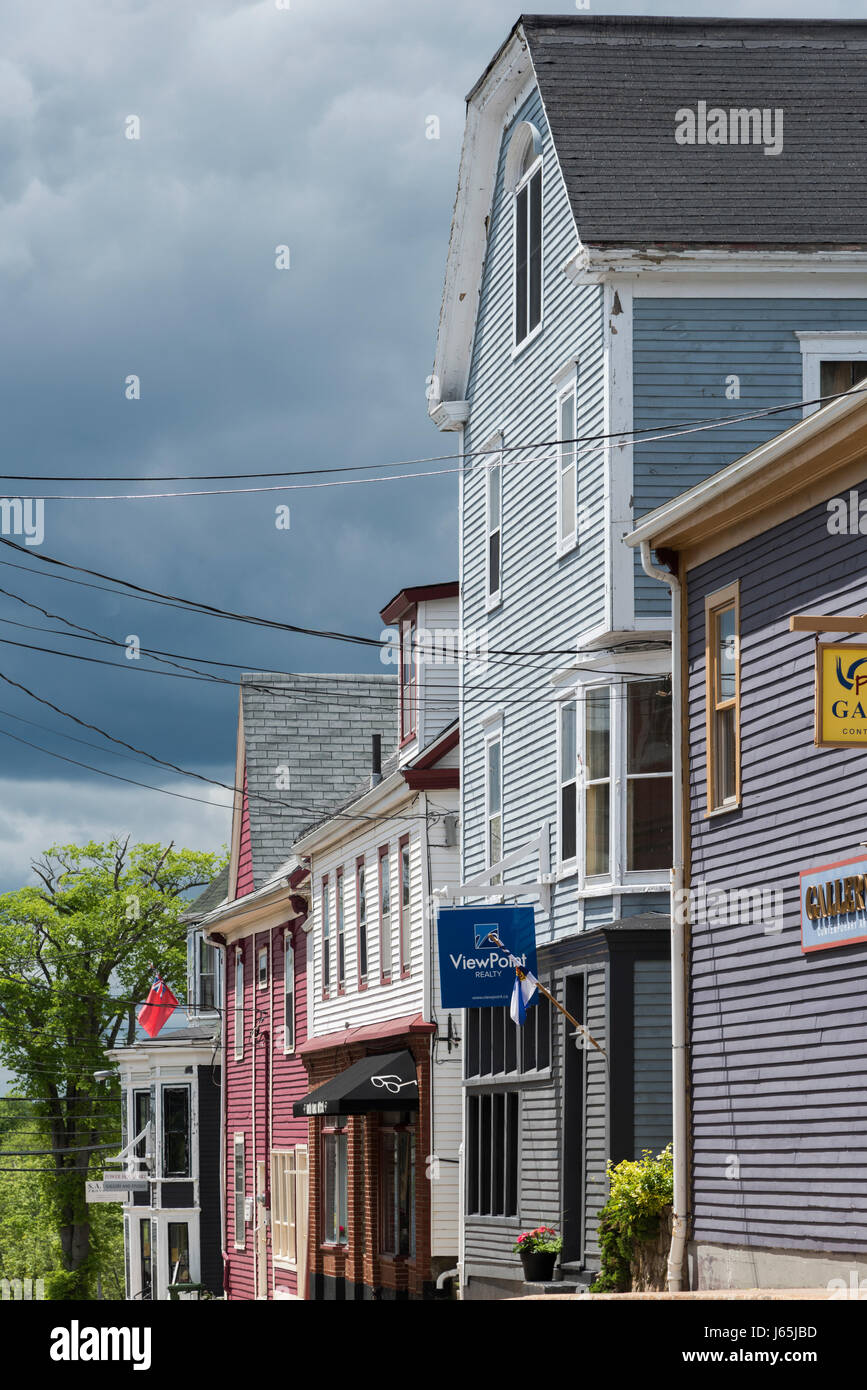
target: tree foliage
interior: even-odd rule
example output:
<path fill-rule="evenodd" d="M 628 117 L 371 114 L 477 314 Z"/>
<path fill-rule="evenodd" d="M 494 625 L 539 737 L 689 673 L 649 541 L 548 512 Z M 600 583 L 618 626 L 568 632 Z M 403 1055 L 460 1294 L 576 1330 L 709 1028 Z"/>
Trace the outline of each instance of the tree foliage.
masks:
<path fill-rule="evenodd" d="M 131 845 L 120 838 L 104 843 L 54 846 L 33 867 L 37 883 L 0 896 L 0 1060 L 18 1075 L 20 1094 L 42 1102 L 45 1142 L 21 1144 L 20 1149 L 50 1149 L 51 1154 L 14 1159 L 23 1166 L 44 1166 L 44 1174 L 37 1174 L 47 1211 L 59 1239 L 63 1270 L 72 1271 L 92 1265 L 99 1246 L 84 1199 L 86 1178 L 102 1170 L 102 1161 L 121 1137 L 117 1083 L 95 1083 L 93 1072 L 107 1068 L 106 1048 L 134 1041 L 135 1006 L 146 998 L 156 970 L 176 992 L 183 991 L 186 968 L 185 929 L 180 920 L 191 892 L 208 884 L 223 865 L 222 856 L 152 844 Z M 94 1215 L 97 1226 L 110 1219 Z"/>

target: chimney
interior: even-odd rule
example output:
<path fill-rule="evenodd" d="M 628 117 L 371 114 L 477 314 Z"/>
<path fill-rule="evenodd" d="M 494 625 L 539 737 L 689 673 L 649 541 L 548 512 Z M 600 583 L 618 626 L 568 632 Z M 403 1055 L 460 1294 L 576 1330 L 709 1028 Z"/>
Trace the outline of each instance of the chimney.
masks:
<path fill-rule="evenodd" d="M 381 762 L 381 739 L 382 737 L 380 733 L 374 733 L 371 737 L 371 772 L 370 785 L 373 787 L 382 781 Z"/>

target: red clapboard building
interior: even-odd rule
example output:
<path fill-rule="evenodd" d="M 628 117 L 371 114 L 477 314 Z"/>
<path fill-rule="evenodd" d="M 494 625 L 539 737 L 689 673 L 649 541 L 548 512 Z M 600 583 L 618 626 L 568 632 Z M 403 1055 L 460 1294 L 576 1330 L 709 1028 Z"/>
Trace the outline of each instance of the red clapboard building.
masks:
<path fill-rule="evenodd" d="M 224 1287 L 229 1300 L 308 1297 L 308 1121 L 294 1116 L 292 1107 L 310 1088 L 300 1049 L 307 1039 L 309 953 L 308 872 L 290 852 L 302 828 L 349 797 L 369 769 L 372 737 L 393 738 L 397 693 L 393 675 L 368 676 L 259 674 L 242 677 L 235 785 L 244 789 L 235 802 L 227 900 L 203 921 L 209 940 L 224 952 L 222 1181 Z"/>

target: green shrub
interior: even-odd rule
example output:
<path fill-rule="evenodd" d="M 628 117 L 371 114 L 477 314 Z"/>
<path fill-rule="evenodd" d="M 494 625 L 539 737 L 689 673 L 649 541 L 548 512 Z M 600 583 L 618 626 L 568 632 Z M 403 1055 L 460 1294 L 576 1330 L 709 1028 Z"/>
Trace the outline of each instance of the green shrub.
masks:
<path fill-rule="evenodd" d="M 600 1274 L 591 1287 L 591 1292 L 628 1291 L 630 1287 L 630 1263 L 638 1243 L 653 1240 L 658 1234 L 661 1213 L 673 1203 L 673 1168 L 672 1147 L 670 1143 L 665 1150 L 654 1157 L 651 1150 L 644 1150 L 641 1159 L 635 1161 L 625 1160 L 614 1167 L 608 1160 L 609 1196 L 600 1214 L 598 1237 L 602 1259 Z"/>
<path fill-rule="evenodd" d="M 75 1271 L 58 1270 L 45 1275 L 45 1299 L 59 1301 L 81 1301 L 88 1300 L 90 1296 L 89 1285 L 89 1270 L 84 1266 Z"/>

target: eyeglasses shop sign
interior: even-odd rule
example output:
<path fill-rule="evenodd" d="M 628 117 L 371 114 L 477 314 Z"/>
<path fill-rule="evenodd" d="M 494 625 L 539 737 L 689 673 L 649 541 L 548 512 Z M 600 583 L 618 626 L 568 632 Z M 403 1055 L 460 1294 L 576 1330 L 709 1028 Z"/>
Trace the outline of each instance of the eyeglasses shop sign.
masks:
<path fill-rule="evenodd" d="M 800 888 L 802 952 L 806 953 L 867 940 L 867 858 L 860 857 L 834 862 L 800 872 Z"/>
<path fill-rule="evenodd" d="M 453 1008 L 508 1005 L 513 991 L 516 965 L 536 975 L 535 916 L 533 907 L 484 906 L 476 908 L 440 908 L 438 915 L 439 965 L 443 1008 Z"/>

